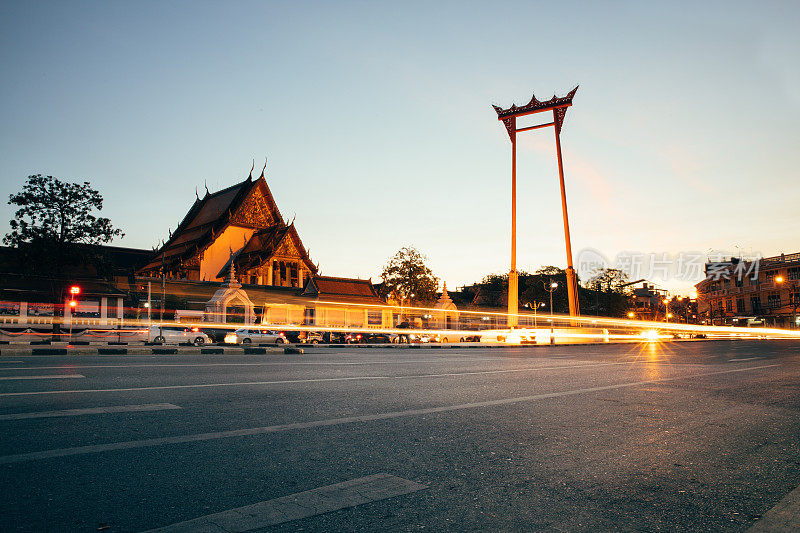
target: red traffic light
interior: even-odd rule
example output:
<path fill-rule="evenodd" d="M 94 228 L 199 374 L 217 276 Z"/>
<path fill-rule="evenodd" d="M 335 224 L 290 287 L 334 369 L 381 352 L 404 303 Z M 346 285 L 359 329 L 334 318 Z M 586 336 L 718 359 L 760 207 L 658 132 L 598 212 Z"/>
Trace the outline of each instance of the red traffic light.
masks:
<path fill-rule="evenodd" d="M 75 295 L 80 294 L 81 290 L 82 289 L 78 286 L 72 286 L 69 291 L 71 295 L 72 294 Z"/>

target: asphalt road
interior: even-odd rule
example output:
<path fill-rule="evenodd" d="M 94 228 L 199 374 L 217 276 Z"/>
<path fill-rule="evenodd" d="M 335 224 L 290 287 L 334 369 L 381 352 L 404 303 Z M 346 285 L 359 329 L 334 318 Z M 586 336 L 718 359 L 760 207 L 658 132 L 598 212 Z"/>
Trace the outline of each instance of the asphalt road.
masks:
<path fill-rule="evenodd" d="M 518 530 L 659 530 L 744 531 L 780 502 L 791 512 L 798 506 L 787 496 L 800 485 L 800 342 L 762 340 L 488 349 L 409 350 L 308 348 L 304 355 L 0 356 L 0 531 L 143 531 L 215 514 L 205 526 L 209 532 L 256 527 L 269 531 Z M 175 530 L 201 531 L 194 521 Z M 230 510 L 256 504 L 249 514 Z"/>

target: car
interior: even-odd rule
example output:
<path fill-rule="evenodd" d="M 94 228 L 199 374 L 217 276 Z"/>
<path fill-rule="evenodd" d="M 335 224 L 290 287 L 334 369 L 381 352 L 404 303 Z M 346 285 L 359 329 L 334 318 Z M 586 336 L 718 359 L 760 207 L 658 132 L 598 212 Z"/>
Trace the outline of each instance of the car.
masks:
<path fill-rule="evenodd" d="M 196 326 L 162 326 L 156 325 L 150 327 L 148 333 L 148 340 L 156 344 L 174 343 L 178 344 L 185 343 L 190 343 L 196 346 L 201 346 L 210 342 L 209 337 Z"/>
<path fill-rule="evenodd" d="M 365 336 L 361 333 L 354 332 L 352 333 L 348 333 L 345 337 L 345 344 L 359 344 L 367 342 Z"/>
<path fill-rule="evenodd" d="M 433 334 L 425 333 L 416 334 L 412 333 L 408 335 L 408 342 L 413 343 L 434 343 L 439 342 L 437 336 Z"/>
<path fill-rule="evenodd" d="M 392 344 L 393 340 L 391 335 L 383 333 L 366 333 L 362 338 L 364 339 L 363 343 L 364 342 L 371 344 Z"/>
<path fill-rule="evenodd" d="M 347 335 L 341 332 L 326 332 L 322 334 L 322 342 L 330 344 L 338 344 L 345 343 Z"/>
<path fill-rule="evenodd" d="M 305 338 L 303 342 L 310 344 L 316 344 L 324 342 L 323 334 L 318 332 L 306 332 Z"/>
<path fill-rule="evenodd" d="M 287 331 L 284 333 L 287 340 L 292 343 L 317 344 L 324 341 L 323 334 L 318 332 L 304 331 Z"/>
<path fill-rule="evenodd" d="M 231 344 L 273 343 L 282 344 L 289 342 L 284 333 L 261 328 L 239 328 L 225 336 L 225 342 Z"/>

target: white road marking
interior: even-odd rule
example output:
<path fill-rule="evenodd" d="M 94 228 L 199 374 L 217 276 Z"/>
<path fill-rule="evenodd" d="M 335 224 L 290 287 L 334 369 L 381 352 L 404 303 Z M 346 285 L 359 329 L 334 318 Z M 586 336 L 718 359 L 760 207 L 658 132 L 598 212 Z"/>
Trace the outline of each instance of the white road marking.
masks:
<path fill-rule="evenodd" d="M 74 379 L 85 378 L 85 376 L 78 374 L 62 374 L 60 375 L 37 375 L 15 376 L 1 376 L 0 380 L 24 380 L 47 379 Z M 25 370 L 31 370 L 30 368 Z"/>
<path fill-rule="evenodd" d="M 62 410 L 33 412 L 0 415 L 0 421 L 42 418 L 63 417 L 96 414 L 105 414 L 114 413 L 155 411 L 181 409 L 181 407 L 168 403 L 160 403 L 156 404 L 150 404 L 128 405 Z"/>
<path fill-rule="evenodd" d="M 795 533 L 800 530 L 800 487 L 797 487 L 777 504 L 762 516 L 752 527 L 747 530 L 747 533 Z"/>
<path fill-rule="evenodd" d="M 434 363 L 451 363 L 454 361 L 440 360 L 394 360 L 392 361 L 341 362 L 289 362 L 283 363 L 273 362 L 227 363 L 206 363 L 142 364 L 96 365 L 68 365 L 50 366 L 18 367 L 0 368 L 0 370 L 29 370 L 52 369 L 81 369 L 104 368 L 132 368 L 173 367 L 179 368 L 184 367 L 218 367 L 241 366 L 245 367 L 258 366 L 293 366 L 297 365 L 324 366 L 346 366 L 379 365 L 384 364 L 388 365 Z M 512 361 L 515 359 L 501 359 L 507 361 Z"/>
<path fill-rule="evenodd" d="M 387 474 L 381 473 L 286 496 L 193 519 L 152 530 L 148 533 L 191 533 L 211 531 L 238 532 L 245 532 L 343 509 L 411 493 L 427 488 L 428 486 Z"/>
<path fill-rule="evenodd" d="M 514 369 L 433 374 L 415 375 L 405 375 L 393 376 L 389 375 L 377 376 L 361 376 L 329 378 L 291 379 L 267 381 L 237 382 L 181 385 L 173 385 L 104 389 L 84 389 L 41 391 L 17 392 L 0 393 L 0 397 L 28 396 L 54 394 L 97 393 L 146 391 L 153 390 L 169 390 L 242 386 L 276 385 L 285 384 L 312 383 L 367 380 L 383 380 L 421 378 L 451 377 L 462 375 L 471 375 L 505 373 L 523 372 L 543 370 L 576 369 L 615 365 L 629 365 L 631 362 L 615 362 L 611 363 L 584 364 L 561 366 L 549 366 L 527 367 Z"/>
<path fill-rule="evenodd" d="M 0 464 L 8 464 L 62 457 L 131 449 L 214 440 L 226 438 L 259 435 L 305 429 L 325 427 L 434 414 L 477 408 L 498 406 L 598 392 L 620 389 L 665 382 L 756 370 L 781 366 L 780 363 L 760 366 L 734 369 L 630 382 L 541 394 L 437 407 L 388 412 L 330 419 L 233 430 L 109 443 L 48 450 L 12 455 L 0 456 Z"/>
<path fill-rule="evenodd" d="M 751 357 L 747 358 L 740 358 L 730 359 L 729 362 L 738 362 L 754 360 L 762 359 L 762 357 Z"/>

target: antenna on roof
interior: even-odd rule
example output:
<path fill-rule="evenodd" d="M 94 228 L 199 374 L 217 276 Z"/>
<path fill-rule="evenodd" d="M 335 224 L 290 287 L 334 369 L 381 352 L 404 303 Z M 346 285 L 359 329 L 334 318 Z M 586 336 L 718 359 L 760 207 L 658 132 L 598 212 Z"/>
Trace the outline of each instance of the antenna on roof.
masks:
<path fill-rule="evenodd" d="M 264 178 L 265 174 L 265 170 L 267 165 L 267 159 L 265 156 L 265 161 L 264 166 L 261 173 L 260 178 Z"/>
<path fill-rule="evenodd" d="M 248 180 L 252 180 L 252 173 L 254 169 L 255 160 L 253 158 L 253 161 L 250 173 L 249 172 Z"/>

